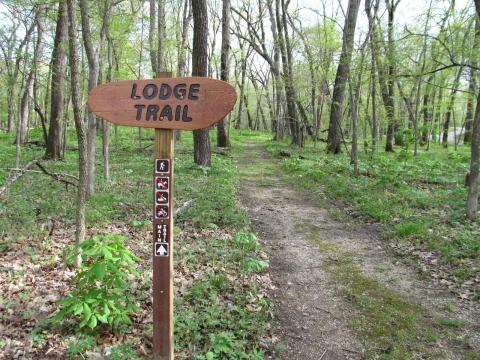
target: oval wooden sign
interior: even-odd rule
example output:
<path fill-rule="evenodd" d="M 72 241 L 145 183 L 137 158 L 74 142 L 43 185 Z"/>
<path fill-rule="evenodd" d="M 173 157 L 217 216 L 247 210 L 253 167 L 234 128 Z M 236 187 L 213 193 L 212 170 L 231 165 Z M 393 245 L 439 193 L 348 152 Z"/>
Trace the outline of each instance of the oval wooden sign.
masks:
<path fill-rule="evenodd" d="M 185 77 L 181 78 L 162 78 L 146 80 L 122 81 L 109 83 L 95 87 L 89 94 L 88 103 L 90 110 L 100 117 L 108 121 L 119 125 L 139 127 L 187 130 L 194 130 L 208 127 L 224 118 L 233 108 L 237 97 L 234 87 L 226 82 L 202 77 Z"/>

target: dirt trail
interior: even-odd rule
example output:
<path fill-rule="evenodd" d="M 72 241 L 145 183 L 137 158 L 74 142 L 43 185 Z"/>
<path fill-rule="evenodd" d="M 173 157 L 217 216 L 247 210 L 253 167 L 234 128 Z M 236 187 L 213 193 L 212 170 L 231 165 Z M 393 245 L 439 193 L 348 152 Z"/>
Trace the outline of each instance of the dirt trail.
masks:
<path fill-rule="evenodd" d="M 268 157 L 259 144 L 249 143 L 237 160 L 242 187 L 241 203 L 248 211 L 254 228 L 266 250 L 269 259 L 271 276 L 277 288 L 273 293 L 277 306 L 273 332 L 285 349 L 273 354 L 274 359 L 304 360 L 359 359 L 365 358 L 362 340 L 349 327 L 348 317 L 356 311 L 342 293 L 328 265 L 332 263 L 330 247 L 336 252 L 348 253 L 358 268 L 367 276 L 378 279 L 385 287 L 406 295 L 412 302 L 421 304 L 431 311 L 432 320 L 442 314 L 442 306 L 446 303 L 455 303 L 454 316 L 466 322 L 465 327 L 478 335 L 469 342 L 478 342 L 480 312 L 477 305 L 456 304 L 454 297 L 442 289 L 431 289 L 428 280 L 422 280 L 415 271 L 404 264 L 387 251 L 376 228 L 344 217 L 340 221 L 332 216 L 332 205 L 319 203 L 317 195 L 310 192 L 296 189 L 282 179 L 278 161 Z M 438 344 L 444 347 L 448 359 L 462 358 L 463 351 L 450 350 L 448 344 Z"/>

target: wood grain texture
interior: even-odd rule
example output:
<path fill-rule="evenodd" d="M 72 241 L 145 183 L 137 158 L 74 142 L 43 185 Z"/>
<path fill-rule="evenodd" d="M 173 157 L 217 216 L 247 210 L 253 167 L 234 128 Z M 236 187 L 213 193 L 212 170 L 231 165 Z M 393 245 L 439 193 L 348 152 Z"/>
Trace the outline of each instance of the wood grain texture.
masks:
<path fill-rule="evenodd" d="M 173 186 L 174 162 L 174 131 L 169 129 L 156 129 L 155 134 L 154 155 L 155 159 L 170 159 L 170 188 L 169 195 L 170 215 L 168 220 L 157 220 L 153 219 L 153 227 L 157 224 L 168 224 L 169 229 L 169 236 L 168 241 L 170 253 L 168 257 L 161 257 L 155 256 L 152 252 L 153 260 L 153 360 L 173 360 L 174 356 L 174 340 L 173 333 L 174 329 L 173 322 L 173 299 L 174 295 L 173 286 L 173 249 L 174 245 L 173 232 L 173 200 L 174 190 Z M 153 251 L 156 242 L 154 229 L 153 247 Z"/>
<path fill-rule="evenodd" d="M 200 77 L 184 77 L 182 78 L 163 78 L 143 80 L 113 82 L 95 87 L 90 93 L 88 101 L 89 109 L 97 115 L 108 121 L 119 125 L 139 127 L 187 130 L 194 130 L 206 128 L 218 122 L 232 110 L 237 98 L 234 87 L 223 81 Z M 160 88 L 162 84 L 169 86 L 172 92 L 165 100 L 160 98 Z M 183 98 L 175 95 L 174 89 L 177 84 L 185 84 L 186 94 Z M 171 121 L 166 116 L 160 117 L 160 113 L 168 104 L 172 111 Z M 190 86 L 198 84 L 198 91 L 193 94 L 198 99 L 188 99 Z M 160 109 L 157 113 L 147 118 L 147 111 L 149 104 Z M 188 106 L 188 116 L 192 121 L 182 121 L 183 112 L 186 105 Z M 181 106 L 181 112 L 179 117 L 175 117 L 177 106 Z M 151 95 L 156 94 L 150 99 L 146 98 L 144 94 Z M 134 106 L 144 105 L 146 107 L 139 109 Z M 140 119 L 136 120 L 140 110 L 141 110 Z M 148 91 L 142 92 L 148 84 Z M 156 85 L 159 93 L 154 93 Z M 136 83 L 135 91 L 132 90 Z"/>

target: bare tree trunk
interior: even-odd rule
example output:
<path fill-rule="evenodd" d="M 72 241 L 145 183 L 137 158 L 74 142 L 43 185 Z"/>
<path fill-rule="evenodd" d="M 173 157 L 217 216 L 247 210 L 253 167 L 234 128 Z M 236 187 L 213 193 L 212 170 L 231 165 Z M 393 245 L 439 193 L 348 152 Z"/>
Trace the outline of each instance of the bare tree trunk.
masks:
<path fill-rule="evenodd" d="M 471 142 L 471 128 L 472 128 L 474 112 L 475 112 L 474 107 L 475 96 L 471 95 L 468 100 L 467 105 L 465 125 L 464 144 Z M 469 90 L 473 95 L 477 89 L 475 75 L 475 70 L 472 68 L 470 68 L 470 73 Z M 480 39 L 480 22 L 478 19 L 475 23 L 475 29 L 474 50 L 478 50 Z M 478 59 L 472 59 L 472 65 L 475 66 L 478 64 Z"/>
<path fill-rule="evenodd" d="M 149 45 L 150 49 L 149 50 L 151 63 L 152 73 L 155 77 L 157 70 L 157 55 L 155 43 L 156 23 L 156 11 L 155 0 L 150 0 L 149 2 L 150 8 L 149 6 L 150 11 L 149 24 Z"/>
<path fill-rule="evenodd" d="M 301 132 L 297 114 L 296 101 L 296 95 L 293 83 L 293 74 L 291 62 L 291 50 L 289 42 L 286 15 L 287 10 L 285 0 L 276 0 L 276 20 L 278 36 L 278 40 L 283 69 L 283 78 L 285 90 L 287 111 L 288 117 L 288 122 L 292 137 L 292 143 L 298 146 L 303 146 L 303 138 Z"/>
<path fill-rule="evenodd" d="M 37 31 L 37 36 L 33 59 L 32 60 L 32 66 L 26 76 L 26 80 L 23 94 L 21 100 L 19 126 L 19 133 L 18 140 L 21 144 L 25 143 L 28 129 L 28 121 L 30 110 L 30 104 L 33 97 L 33 89 L 35 76 L 38 66 L 43 49 L 44 43 L 44 38 L 43 20 L 45 9 L 45 5 L 42 5 L 37 8 L 35 20 Z"/>
<path fill-rule="evenodd" d="M 221 80 L 228 82 L 229 78 L 230 64 L 229 58 L 230 40 L 230 19 L 231 7 L 230 0 L 223 0 L 222 15 L 222 32 L 221 55 L 221 72 L 220 76 Z M 226 124 L 227 118 L 223 118 L 217 125 L 217 147 L 227 147 L 230 145 L 228 136 L 226 132 Z"/>
<path fill-rule="evenodd" d="M 208 57 L 208 40 L 207 42 L 208 30 L 207 5 L 206 0 L 194 0 L 192 4 L 194 31 L 192 57 L 192 76 L 201 76 L 205 77 L 207 75 L 208 67 L 207 61 Z M 210 142 L 209 129 L 193 130 L 194 144 L 194 162 L 199 165 L 206 166 L 211 166 L 211 146 Z"/>
<path fill-rule="evenodd" d="M 49 130 L 47 140 L 45 158 L 55 160 L 62 160 L 64 157 L 62 131 L 62 124 L 64 112 L 65 69 L 67 36 L 67 21 L 66 4 L 64 0 L 60 0 L 59 5 L 53 51 L 52 54 L 52 68 L 51 91 L 51 105 Z"/>
<path fill-rule="evenodd" d="M 385 151 L 388 152 L 393 152 L 393 144 L 394 136 L 397 126 L 395 118 L 395 102 L 394 98 L 395 76 L 394 42 L 394 16 L 396 8 L 400 0 L 385 0 L 388 12 L 388 40 L 387 55 L 388 63 L 386 84 L 387 86 L 387 94 L 385 104 L 388 121 Z"/>
<path fill-rule="evenodd" d="M 242 55 L 241 64 L 241 81 L 240 86 L 239 103 L 238 108 L 237 117 L 235 125 L 235 129 L 240 129 L 241 127 L 242 114 L 243 114 L 244 101 L 245 97 L 244 96 L 244 91 L 246 78 L 247 58 L 242 51 L 241 57 Z"/>
<path fill-rule="evenodd" d="M 110 176 L 109 167 L 109 152 L 110 130 L 110 125 L 108 121 L 103 120 L 102 133 L 102 145 L 103 165 L 103 169 L 104 179 L 108 181 Z M 108 65 L 107 78 L 107 82 L 112 82 L 113 54 L 113 42 L 109 37 L 108 44 L 107 55 Z"/>
<path fill-rule="evenodd" d="M 450 124 L 450 122 L 452 115 L 455 102 L 456 94 L 458 90 L 459 83 L 461 75 L 463 71 L 463 66 L 460 66 L 458 70 L 453 84 L 448 103 L 447 108 L 445 115 L 445 120 L 443 126 L 443 130 L 442 143 L 444 148 L 448 148 L 448 135 Z"/>
<path fill-rule="evenodd" d="M 181 42 L 178 51 L 178 76 L 180 77 L 185 76 L 186 59 L 185 58 L 185 48 L 188 40 L 189 24 L 191 20 L 192 16 L 192 9 L 190 5 L 189 7 L 190 0 L 185 0 L 183 15 L 182 31 L 181 36 Z"/>
<path fill-rule="evenodd" d="M 110 0 L 105 0 L 104 6 L 104 10 L 98 45 L 96 49 L 94 48 L 91 34 L 89 16 L 88 0 L 80 0 L 80 5 L 82 28 L 82 36 L 89 67 L 88 86 L 89 93 L 97 84 L 99 72 L 99 63 L 100 49 L 102 49 L 106 35 L 106 27 L 109 20 L 110 8 Z M 88 196 L 94 193 L 95 173 L 96 134 L 96 115 L 88 109 L 87 152 L 88 173 L 87 188 L 87 194 Z"/>
<path fill-rule="evenodd" d="M 190 4 L 190 0 L 185 0 L 184 3 L 183 11 L 181 32 L 179 36 L 180 37 L 179 44 L 177 51 L 178 60 L 177 61 L 178 66 L 177 71 L 177 77 L 184 77 L 186 73 L 185 69 L 186 65 L 186 47 L 188 36 L 189 28 L 189 24 L 191 20 L 192 16 L 192 12 Z M 175 134 L 175 141 L 181 141 L 181 131 L 176 129 Z"/>
<path fill-rule="evenodd" d="M 85 215 L 87 188 L 87 154 L 86 131 L 83 119 L 83 113 L 81 101 L 80 84 L 80 80 L 78 62 L 77 45 L 76 41 L 77 35 L 77 28 L 75 15 L 76 13 L 76 0 L 66 0 L 69 22 L 68 30 L 69 36 L 69 56 L 71 83 L 72 97 L 75 125 L 77 133 L 78 142 L 79 164 L 79 178 L 77 200 L 76 230 L 75 237 L 75 244 L 77 253 L 76 266 L 81 265 L 81 258 L 79 245 L 85 238 L 86 231 L 85 220 Z"/>
<path fill-rule="evenodd" d="M 377 73 L 376 64 L 376 46 L 375 41 L 376 25 L 374 19 L 377 15 L 379 4 L 379 0 L 375 0 L 374 9 L 372 15 L 372 7 L 371 0 L 365 0 L 365 10 L 367 14 L 369 25 L 370 34 L 369 38 L 371 57 L 372 62 L 371 69 L 371 81 L 372 115 L 372 127 L 371 131 L 372 141 L 372 153 L 375 153 L 377 149 L 377 144 L 379 132 L 378 126 L 377 111 L 377 93 L 376 88 L 377 84 L 376 71 Z"/>
<path fill-rule="evenodd" d="M 328 134 L 327 143 L 328 141 L 328 152 L 336 154 L 341 151 L 341 124 L 345 89 L 350 69 L 349 70 L 352 51 L 357 17 L 360 3 L 360 0 L 349 0 L 343 35 L 343 41 L 342 50 L 337 70 L 332 101 Z"/>
<path fill-rule="evenodd" d="M 166 71 L 165 56 L 165 48 L 164 50 L 165 44 L 166 29 L 165 12 L 165 0 L 158 0 L 158 19 L 157 17 L 158 23 L 158 49 L 157 56 L 158 54 L 157 65 L 157 75 L 162 72 Z"/>
<path fill-rule="evenodd" d="M 479 179 L 480 159 L 480 91 L 478 91 L 475 115 L 472 127 L 471 142 L 471 154 L 470 171 L 468 179 L 467 215 L 470 220 L 476 220 L 478 216 Z M 480 23 L 480 0 L 475 0 L 476 16 L 477 27 Z M 475 32 L 476 41 L 480 41 L 480 31 Z M 474 57 L 473 62 L 476 63 L 478 54 L 474 53 Z"/>

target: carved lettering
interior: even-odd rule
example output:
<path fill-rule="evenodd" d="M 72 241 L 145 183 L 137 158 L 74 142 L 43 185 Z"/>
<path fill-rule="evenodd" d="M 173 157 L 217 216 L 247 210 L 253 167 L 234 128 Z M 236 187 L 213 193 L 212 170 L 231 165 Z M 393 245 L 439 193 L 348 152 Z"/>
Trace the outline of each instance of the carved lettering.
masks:
<path fill-rule="evenodd" d="M 147 99 L 152 99 L 156 97 L 158 92 L 158 88 L 157 85 L 153 84 L 147 84 L 143 89 L 142 93 L 144 98 Z"/>
<path fill-rule="evenodd" d="M 146 120 L 149 121 L 152 119 L 153 121 L 157 121 L 157 114 L 159 110 L 159 106 L 157 105 L 148 105 L 146 115 Z"/>
<path fill-rule="evenodd" d="M 139 121 L 141 120 L 142 111 L 145 107 L 145 105 L 140 105 L 138 104 L 133 106 L 137 109 L 136 116 L 136 120 Z"/>

